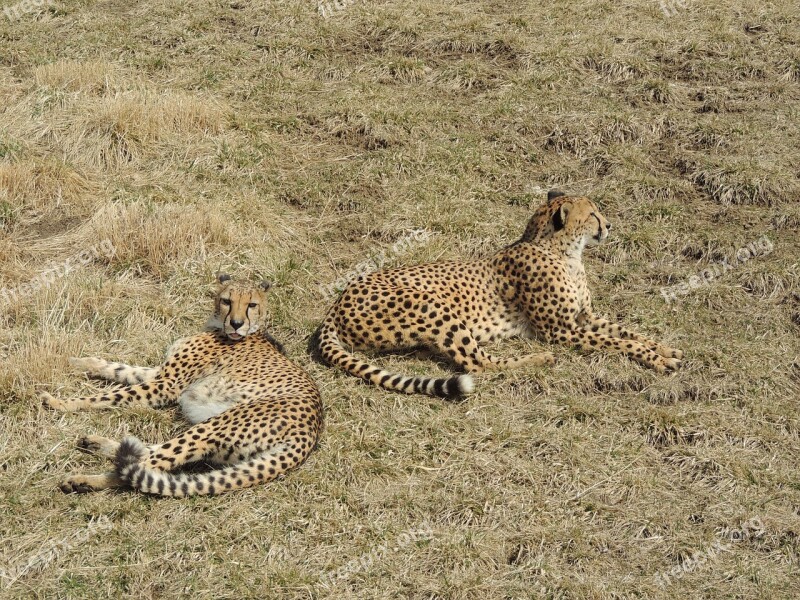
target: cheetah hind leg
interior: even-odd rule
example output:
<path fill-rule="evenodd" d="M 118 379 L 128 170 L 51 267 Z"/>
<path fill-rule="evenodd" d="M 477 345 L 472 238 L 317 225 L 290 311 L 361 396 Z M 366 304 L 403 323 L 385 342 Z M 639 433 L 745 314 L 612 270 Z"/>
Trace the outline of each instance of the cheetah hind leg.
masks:
<path fill-rule="evenodd" d="M 471 333 L 463 323 L 455 322 L 447 330 L 438 332 L 439 334 L 426 341 L 439 351 L 447 356 L 467 373 L 477 373 L 515 368 L 525 365 L 541 366 L 554 364 L 554 355 L 549 352 L 530 354 L 514 358 L 500 358 L 493 356 L 480 347 Z"/>
<path fill-rule="evenodd" d="M 487 353 L 485 355 L 489 362 L 483 366 L 485 371 L 495 371 L 518 368 L 524 366 L 547 366 L 552 365 L 556 362 L 553 353 L 549 352 L 543 352 L 541 353 L 529 354 L 514 358 L 499 358 Z"/>
<path fill-rule="evenodd" d="M 305 423 L 297 423 L 291 432 L 285 430 L 286 423 L 291 417 L 275 407 L 275 398 L 235 406 L 222 414 L 194 426 L 176 438 L 159 446 L 147 447 L 136 438 L 130 437 L 123 440 L 115 459 L 117 476 L 128 486 L 141 492 L 163 496 L 180 497 L 195 495 L 212 495 L 256 485 L 272 480 L 303 462 L 313 449 L 318 433 L 315 417 L 309 416 Z M 182 465 L 212 455 L 216 461 L 229 465 L 206 473 L 184 473 L 172 471 Z"/>
<path fill-rule="evenodd" d="M 123 487 L 123 483 L 114 470 L 96 475 L 70 475 L 60 482 L 59 487 L 63 493 L 87 493 L 106 489 Z M 120 442 L 102 436 L 88 435 L 79 439 L 76 445 L 79 449 L 113 460 L 119 450 Z"/>
<path fill-rule="evenodd" d="M 77 443 L 77 447 L 84 451 L 110 459 L 114 459 L 120 446 L 119 442 L 102 436 L 90 435 L 79 438 Z"/>
<path fill-rule="evenodd" d="M 299 440 L 288 440 L 274 445 L 268 449 L 246 454 L 244 459 L 234 462 L 233 455 L 225 460 L 217 459 L 229 465 L 209 472 L 193 474 L 152 469 L 141 460 L 146 454 L 143 444 L 134 437 L 124 439 L 117 458 L 117 474 L 128 486 L 143 493 L 178 498 L 196 495 L 215 495 L 268 482 L 301 463 L 310 451 L 305 451 L 298 445 Z"/>

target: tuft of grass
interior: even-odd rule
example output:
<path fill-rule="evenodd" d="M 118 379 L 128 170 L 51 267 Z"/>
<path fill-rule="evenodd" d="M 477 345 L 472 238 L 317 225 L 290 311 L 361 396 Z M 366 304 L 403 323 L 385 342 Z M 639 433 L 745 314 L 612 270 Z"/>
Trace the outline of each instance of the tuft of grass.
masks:
<path fill-rule="evenodd" d="M 7 203 L 20 209 L 36 211 L 46 211 L 62 204 L 75 204 L 79 207 L 92 186 L 91 182 L 83 175 L 64 164 L 53 161 L 24 160 L 11 163 L 0 163 L 0 196 Z"/>
<path fill-rule="evenodd" d="M 114 89 L 117 77 L 118 66 L 113 63 L 97 60 L 84 61 L 66 60 L 60 60 L 41 65 L 33 70 L 33 79 L 36 85 L 42 87 L 50 87 L 67 91 L 101 95 Z"/>
<path fill-rule="evenodd" d="M 767 206 L 791 202 L 796 198 L 796 192 L 800 189 L 794 181 L 785 181 L 775 168 L 760 161 L 756 162 L 750 158 L 738 158 L 733 160 L 719 161 L 708 160 L 704 157 L 697 158 L 679 159 L 678 166 L 688 179 L 717 202 L 722 205 L 739 204 L 753 204 Z"/>
<path fill-rule="evenodd" d="M 181 267 L 186 268 L 192 260 L 204 265 L 217 252 L 231 245 L 235 236 L 227 215 L 210 204 L 200 203 L 193 206 L 153 205 L 138 202 L 126 205 L 111 205 L 103 208 L 84 227 L 93 239 L 107 242 L 111 250 L 107 255 L 107 263 L 122 270 L 131 268 L 147 271 L 160 278 Z"/>

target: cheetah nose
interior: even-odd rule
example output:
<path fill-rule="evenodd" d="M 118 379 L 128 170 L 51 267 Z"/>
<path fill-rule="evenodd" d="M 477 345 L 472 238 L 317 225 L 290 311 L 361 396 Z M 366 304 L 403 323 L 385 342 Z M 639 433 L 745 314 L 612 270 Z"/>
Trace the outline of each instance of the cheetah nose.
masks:
<path fill-rule="evenodd" d="M 611 231 L 610 230 L 612 229 L 612 225 L 609 221 L 606 225 L 607 230 Z"/>
<path fill-rule="evenodd" d="M 240 328 L 244 325 L 244 321 L 240 320 L 231 320 L 230 323 L 232 327 L 234 330 L 238 330 Z"/>

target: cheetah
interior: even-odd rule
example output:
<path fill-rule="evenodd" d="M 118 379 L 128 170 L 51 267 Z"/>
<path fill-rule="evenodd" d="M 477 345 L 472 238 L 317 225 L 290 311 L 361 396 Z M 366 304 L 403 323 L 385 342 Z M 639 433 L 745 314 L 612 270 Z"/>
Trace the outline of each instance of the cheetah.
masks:
<path fill-rule="evenodd" d="M 551 189 L 545 202 L 533 213 L 521 238 L 488 258 L 466 262 L 443 262 L 371 272 L 350 283 L 328 312 L 317 333 L 316 348 L 324 361 L 388 390 L 453 398 L 472 392 L 475 386 L 470 374 L 525 365 L 544 365 L 553 363 L 552 353 L 530 354 L 515 358 L 497 358 L 480 347 L 483 343 L 512 336 L 537 337 L 547 342 L 574 345 L 586 351 L 597 350 L 623 354 L 661 373 L 679 368 L 683 352 L 656 342 L 593 314 L 582 256 L 584 248 L 598 245 L 608 237 L 611 225 L 592 200 Z M 389 351 L 421 346 L 447 356 L 466 373 L 446 378 L 409 377 L 388 372 L 358 358 L 347 349 Z"/>
<path fill-rule="evenodd" d="M 62 411 L 110 408 L 143 407 L 160 408 L 178 404 L 192 428 L 162 444 L 146 445 L 132 436 L 119 442 L 99 436 L 86 436 L 80 440 L 78 446 L 114 460 L 115 469 L 100 475 L 74 475 L 59 484 L 65 493 L 127 487 L 149 494 L 176 497 L 218 494 L 267 482 L 304 462 L 316 445 L 322 426 L 322 407 L 319 389 L 307 373 L 284 356 L 280 347 L 265 330 L 268 281 L 257 285 L 235 283 L 229 275 L 220 275 L 212 314 L 204 332 L 178 340 L 169 348 L 163 365 L 157 368 L 135 367 L 94 358 L 71 359 L 72 365 L 93 375 L 120 383 L 126 387 L 98 395 L 64 401 L 42 391 L 41 398 L 47 407 Z M 198 474 L 174 472 L 178 467 L 203 459 L 220 466 L 216 470 Z"/>

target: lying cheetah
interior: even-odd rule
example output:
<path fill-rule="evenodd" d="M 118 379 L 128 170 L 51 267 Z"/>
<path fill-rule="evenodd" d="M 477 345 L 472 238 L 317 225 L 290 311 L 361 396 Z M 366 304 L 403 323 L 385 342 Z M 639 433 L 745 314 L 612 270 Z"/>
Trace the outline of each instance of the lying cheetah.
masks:
<path fill-rule="evenodd" d="M 212 313 L 206 332 L 178 340 L 169 348 L 164 364 L 158 368 L 133 367 L 96 358 L 71 359 L 73 365 L 93 375 L 127 385 L 123 388 L 95 396 L 63 401 L 43 392 L 42 399 L 48 407 L 63 411 L 146 406 L 156 408 L 179 404 L 186 419 L 194 425 L 184 433 L 163 444 L 147 446 L 132 436 L 120 442 L 94 435 L 80 439 L 79 446 L 115 460 L 115 470 L 100 475 L 68 477 L 60 486 L 63 492 L 87 492 L 106 488 L 128 486 L 141 492 L 163 496 L 213 495 L 269 481 L 303 462 L 313 450 L 322 426 L 322 409 L 319 391 L 310 377 L 283 355 L 276 343 L 264 330 L 267 281 L 256 287 L 234 283 L 228 275 L 221 275 Z M 204 459 L 225 467 L 201 474 L 173 473 L 180 466 Z"/>
<path fill-rule="evenodd" d="M 660 372 L 677 369 L 684 354 L 594 315 L 582 259 L 583 248 L 596 245 L 607 238 L 611 226 L 589 198 L 569 196 L 552 189 L 546 203 L 536 210 L 520 239 L 489 258 L 467 262 L 444 262 L 372 272 L 352 282 L 329 311 L 318 332 L 318 348 L 322 359 L 370 382 L 393 391 L 455 397 L 473 391 L 473 383 L 469 374 L 527 364 L 541 365 L 553 362 L 551 353 L 534 354 L 503 360 L 487 353 L 478 344 L 516 335 L 528 337 L 538 336 L 547 341 L 576 345 L 586 350 L 600 349 L 625 355 Z M 352 355 L 346 348 L 389 351 L 420 345 L 449 356 L 466 374 L 443 379 L 399 376 L 371 365 Z"/>

